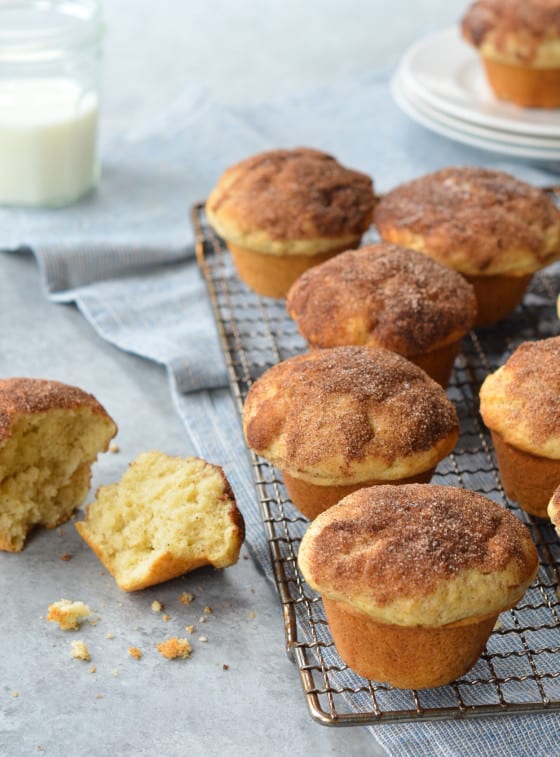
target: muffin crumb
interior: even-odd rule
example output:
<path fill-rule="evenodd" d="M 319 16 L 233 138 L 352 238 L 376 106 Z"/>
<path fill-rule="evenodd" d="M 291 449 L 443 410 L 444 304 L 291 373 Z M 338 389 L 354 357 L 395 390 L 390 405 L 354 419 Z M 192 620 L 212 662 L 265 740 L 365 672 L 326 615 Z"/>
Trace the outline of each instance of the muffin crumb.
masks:
<path fill-rule="evenodd" d="M 189 605 L 194 599 L 195 598 L 193 594 L 187 591 L 183 591 L 179 597 L 179 601 L 185 605 Z"/>
<path fill-rule="evenodd" d="M 71 656 L 76 659 L 79 659 L 85 661 L 90 661 L 91 657 L 87 646 L 84 642 L 80 640 L 76 640 L 71 643 L 72 647 L 71 652 Z"/>
<path fill-rule="evenodd" d="M 131 646 L 128 650 L 128 654 L 135 659 L 139 660 L 142 658 L 142 654 L 141 650 L 137 647 Z"/>
<path fill-rule="evenodd" d="M 162 656 L 168 659 L 184 659 L 189 658 L 192 652 L 192 648 L 188 640 L 184 638 L 171 637 L 171 638 L 157 644 L 156 647 Z"/>
<path fill-rule="evenodd" d="M 73 601 L 66 599 L 62 599 L 48 606 L 47 620 L 57 622 L 62 630 L 77 630 L 82 620 L 89 617 L 91 614 L 89 607 L 81 601 Z"/>

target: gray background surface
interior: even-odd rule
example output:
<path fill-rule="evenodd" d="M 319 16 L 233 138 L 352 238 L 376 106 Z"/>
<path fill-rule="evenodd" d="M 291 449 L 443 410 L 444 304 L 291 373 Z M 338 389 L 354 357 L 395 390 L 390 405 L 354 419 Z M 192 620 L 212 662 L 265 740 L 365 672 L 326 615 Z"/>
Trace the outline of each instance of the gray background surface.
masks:
<path fill-rule="evenodd" d="M 314 723 L 308 715 L 296 670 L 285 655 L 281 611 L 277 598 L 244 550 L 239 564 L 223 572 L 204 569 L 167 584 L 131 595 L 122 593 L 69 523 L 55 532 L 37 531 L 22 554 L 0 553 L 0 594 L 4 600 L 0 621 L 0 754 L 144 755 L 381 754 L 364 729 L 326 729 Z M 188 87 L 206 87 L 219 102 L 242 104 L 309 90 L 348 76 L 395 64 L 408 43 L 427 31 L 447 26 L 457 19 L 466 3 L 447 0 L 395 3 L 359 0 L 349 2 L 280 0 L 197 3 L 178 0 L 109 0 L 105 3 L 107 27 L 104 67 L 103 141 L 134 123 L 141 125 Z M 117 349 L 100 340 L 74 307 L 49 303 L 42 292 L 34 259 L 28 254 L 0 255 L 0 375 L 48 377 L 75 384 L 95 394 L 119 424 L 120 453 L 104 455 L 95 466 L 92 487 L 118 479 L 131 459 L 145 449 L 158 448 L 170 454 L 188 455 L 193 449 L 172 405 L 163 369 Z M 96 610 L 97 625 L 84 624 L 78 634 L 66 633 L 45 620 L 48 604 L 62 597 L 83 600 Z M 154 644 L 172 635 L 186 636 L 185 625 L 194 624 L 192 660 L 167 662 L 156 651 Z M 84 639 L 93 655 L 91 664 L 70 659 L 71 639 Z M 171 621 L 150 610 L 154 598 L 163 603 Z M 135 662 L 126 652 L 131 644 L 143 648 L 143 659 Z M 197 595 L 188 608 L 177 600 L 184 589 Z M 204 625 L 198 622 L 206 605 L 214 610 Z M 70 562 L 59 559 L 64 552 L 74 555 Z"/>

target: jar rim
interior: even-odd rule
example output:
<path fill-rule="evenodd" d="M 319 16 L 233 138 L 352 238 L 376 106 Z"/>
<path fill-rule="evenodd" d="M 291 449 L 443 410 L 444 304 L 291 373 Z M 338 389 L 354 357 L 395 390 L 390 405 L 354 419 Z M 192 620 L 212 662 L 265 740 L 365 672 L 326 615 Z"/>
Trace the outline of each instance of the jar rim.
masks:
<path fill-rule="evenodd" d="M 71 50 L 73 51 L 99 45 L 103 34 L 103 25 L 100 0 L 9 0 L 0 3 L 0 61 L 10 61 L 24 58 L 45 59 L 61 57 Z"/>

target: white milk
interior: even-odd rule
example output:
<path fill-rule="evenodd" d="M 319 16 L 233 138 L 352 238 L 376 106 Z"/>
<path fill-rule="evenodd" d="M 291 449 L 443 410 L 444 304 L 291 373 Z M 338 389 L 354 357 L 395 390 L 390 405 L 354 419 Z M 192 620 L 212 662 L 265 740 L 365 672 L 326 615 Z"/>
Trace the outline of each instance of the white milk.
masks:
<path fill-rule="evenodd" d="M 62 78 L 31 78 L 0 80 L 0 204 L 35 206 L 54 206 L 66 204 L 78 198 L 94 185 L 96 178 L 96 140 L 98 116 L 98 99 L 94 92 L 85 92 L 76 82 Z"/>

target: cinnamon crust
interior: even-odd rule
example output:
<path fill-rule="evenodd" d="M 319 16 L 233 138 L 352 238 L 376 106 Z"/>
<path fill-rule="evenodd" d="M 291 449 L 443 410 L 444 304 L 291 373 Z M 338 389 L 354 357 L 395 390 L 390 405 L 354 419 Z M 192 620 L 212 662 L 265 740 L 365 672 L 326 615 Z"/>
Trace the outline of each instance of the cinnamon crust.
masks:
<path fill-rule="evenodd" d="M 351 484 L 376 480 L 400 479 L 429 470 L 451 451 L 458 436 L 458 421 L 455 409 L 441 387 L 410 361 L 388 350 L 354 346 L 315 351 L 288 359 L 270 368 L 251 386 L 243 411 L 244 432 L 250 447 L 289 475 L 323 486 Z"/>
<path fill-rule="evenodd" d="M 372 180 L 364 174 L 342 166 L 333 156 L 310 148 L 298 148 L 290 150 L 282 149 L 265 152 L 249 157 L 226 170 L 207 200 L 206 209 L 211 225 L 224 239 L 241 247 L 268 254 L 297 255 L 310 255 L 336 248 L 350 247 L 354 240 L 359 239 L 371 223 L 375 201 Z"/>
<path fill-rule="evenodd" d="M 298 560 L 303 574 L 309 584 L 326 598 L 347 604 L 381 622 L 403 626 L 439 627 L 467 619 L 489 616 L 517 603 L 536 574 L 538 563 L 536 551 L 526 527 L 506 509 L 474 492 L 452 487 L 423 484 L 380 486 L 359 490 L 320 515 L 312 522 L 301 543 Z"/>
<path fill-rule="evenodd" d="M 512 63 L 539 64 L 544 65 L 542 45 L 548 41 L 554 41 L 560 39 L 560 2 L 556 0 L 480 0 L 469 7 L 461 23 L 462 33 L 466 40 L 478 48 L 492 47 L 497 55 L 501 55 Z M 555 57 L 548 61 L 551 68 L 554 61 L 559 62 Z"/>
<path fill-rule="evenodd" d="M 288 294 L 286 307 L 304 338 L 313 347 L 329 347 L 352 344 L 386 348 L 412 358 L 456 342 L 473 326 L 476 312 L 476 300 L 472 287 L 457 273 L 421 253 L 390 244 L 380 243 L 341 253 L 334 258 L 309 270 L 298 279 Z"/>
<path fill-rule="evenodd" d="M 480 389 L 480 411 L 485 423 L 491 430 L 499 433 L 507 443 L 525 452 L 554 460 L 560 460 L 560 336 L 537 341 L 524 343 L 517 348 L 502 367 L 486 378 Z"/>
<path fill-rule="evenodd" d="M 15 377 L 16 378 L 0 379 L 0 446 L 4 443 L 13 435 L 15 423 L 20 421 L 23 416 L 29 416 L 54 410 L 66 411 L 77 410 L 88 410 L 93 414 L 109 420 L 112 425 L 112 420 L 100 403 L 90 394 L 77 387 L 51 380 Z"/>
<path fill-rule="evenodd" d="M 375 223 L 383 240 L 421 251 L 453 269 L 470 276 L 510 275 L 523 276 L 537 271 L 560 257 L 560 211 L 544 192 L 503 172 L 471 167 L 449 167 L 400 185 L 382 198 L 375 211 Z"/>

